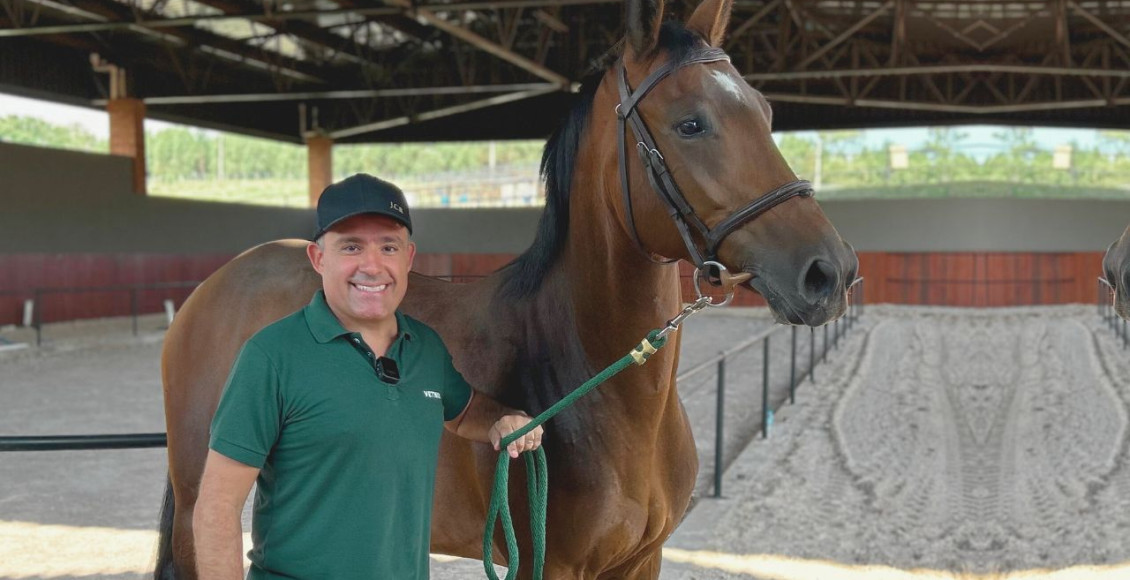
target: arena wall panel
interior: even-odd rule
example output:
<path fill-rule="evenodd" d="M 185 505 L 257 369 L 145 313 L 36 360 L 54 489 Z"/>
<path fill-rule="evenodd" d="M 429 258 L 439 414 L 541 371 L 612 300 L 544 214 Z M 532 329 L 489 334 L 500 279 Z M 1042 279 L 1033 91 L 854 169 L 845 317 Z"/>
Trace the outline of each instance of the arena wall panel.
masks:
<path fill-rule="evenodd" d="M 866 278 L 865 302 L 975 307 L 1092 303 L 1096 298 L 1096 279 L 1101 273 L 1102 252 L 1024 253 L 936 253 L 860 252 L 860 274 Z M 40 315 L 43 322 L 129 315 L 132 308 L 129 287 L 201 281 L 232 258 L 235 254 L 114 254 L 0 254 L 0 325 L 21 323 L 24 300 L 36 298 L 35 289 L 40 289 Z M 509 253 L 470 254 L 418 253 L 414 270 L 422 274 L 447 278 L 458 283 L 476 280 L 505 265 L 517 256 Z M 162 312 L 164 299 L 172 299 L 179 308 L 192 289 L 188 288 L 143 289 L 137 292 L 139 313 Z M 764 299 L 749 290 L 739 289 L 732 304 L 736 306 L 765 306 Z M 692 266 L 684 263 L 679 266 L 684 300 L 693 301 Z"/>

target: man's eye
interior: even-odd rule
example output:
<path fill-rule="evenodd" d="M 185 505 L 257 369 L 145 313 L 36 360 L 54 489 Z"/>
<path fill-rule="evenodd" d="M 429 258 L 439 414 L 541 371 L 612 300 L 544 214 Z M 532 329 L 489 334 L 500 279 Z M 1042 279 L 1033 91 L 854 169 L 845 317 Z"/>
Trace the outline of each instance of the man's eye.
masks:
<path fill-rule="evenodd" d="M 696 119 L 692 119 L 681 122 L 677 127 L 678 134 L 683 137 L 690 137 L 698 135 L 705 131 L 705 125 L 700 121 Z"/>

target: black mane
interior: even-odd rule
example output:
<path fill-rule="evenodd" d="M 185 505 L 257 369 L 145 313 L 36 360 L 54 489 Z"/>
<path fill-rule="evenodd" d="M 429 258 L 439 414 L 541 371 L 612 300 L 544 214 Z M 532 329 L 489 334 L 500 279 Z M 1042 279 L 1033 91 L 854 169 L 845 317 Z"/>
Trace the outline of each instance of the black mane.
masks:
<path fill-rule="evenodd" d="M 535 239 L 529 248 L 504 268 L 505 276 L 500 291 L 506 298 L 521 298 L 530 296 L 538 290 L 543 279 L 560 255 L 568 236 L 569 214 L 569 196 L 572 184 L 576 158 L 590 115 L 596 91 L 605 73 L 620 58 L 623 48 L 621 43 L 595 62 L 592 71 L 586 76 L 577 100 L 563 122 L 549 139 L 544 149 L 540 167 L 541 175 L 546 185 L 546 205 L 539 222 Z M 674 62 L 682 62 L 701 39 L 678 22 L 670 21 L 662 24 L 656 50 L 664 50 Z"/>

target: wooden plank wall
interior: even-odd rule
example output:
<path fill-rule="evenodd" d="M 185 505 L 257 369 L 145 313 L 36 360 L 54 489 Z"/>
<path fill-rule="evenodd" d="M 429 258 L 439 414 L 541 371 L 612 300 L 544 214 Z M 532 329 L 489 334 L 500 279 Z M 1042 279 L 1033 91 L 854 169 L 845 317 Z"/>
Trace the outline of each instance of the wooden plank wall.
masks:
<path fill-rule="evenodd" d="M 1092 303 L 1096 298 L 1096 279 L 1101 273 L 1102 252 L 1052 253 L 918 253 L 860 252 L 860 274 L 866 278 L 866 302 L 977 307 L 1074 303 Z M 21 323 L 24 300 L 33 298 L 33 289 L 81 289 L 201 281 L 234 256 L 226 254 L 0 254 L 0 325 Z M 130 313 L 129 291 L 108 291 L 58 292 L 43 294 L 41 312 L 43 322 L 126 315 Z M 423 274 L 448 277 L 457 282 L 472 281 L 512 261 L 514 254 L 419 254 L 414 269 Z M 189 288 L 139 291 L 139 310 L 143 313 L 162 312 L 164 299 L 172 299 L 179 306 L 189 294 Z M 764 306 L 763 298 L 742 288 L 732 304 L 739 306 Z M 680 264 L 684 299 L 692 300 L 691 265 Z"/>
<path fill-rule="evenodd" d="M 171 255 L 166 254 L 111 253 L 105 254 L 0 254 L 0 325 L 17 324 L 22 322 L 24 301 L 33 298 L 35 289 L 42 289 L 40 315 L 43 323 L 79 319 L 129 315 L 131 308 L 130 291 L 120 289 L 95 291 L 91 289 L 127 286 L 141 286 L 176 282 L 201 281 L 233 257 L 228 254 Z M 163 312 L 163 301 L 170 298 L 179 306 L 187 297 L 192 288 L 145 290 L 137 292 L 139 313 Z"/>
<path fill-rule="evenodd" d="M 866 301 L 870 303 L 887 303 L 978 307 L 1091 303 L 1097 299 L 1096 278 L 1101 275 L 1102 252 L 1028 253 L 895 253 L 863 252 L 859 254 L 861 265 L 860 272 L 866 279 Z"/>

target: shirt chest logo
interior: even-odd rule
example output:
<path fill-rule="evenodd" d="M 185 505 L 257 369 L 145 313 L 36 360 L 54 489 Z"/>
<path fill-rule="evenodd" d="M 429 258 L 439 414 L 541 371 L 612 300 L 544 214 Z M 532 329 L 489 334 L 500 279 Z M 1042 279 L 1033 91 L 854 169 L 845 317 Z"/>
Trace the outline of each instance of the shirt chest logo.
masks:
<path fill-rule="evenodd" d="M 423 393 L 424 397 L 434 399 L 440 399 L 442 398 L 439 392 L 428 390 L 424 390 Z"/>

